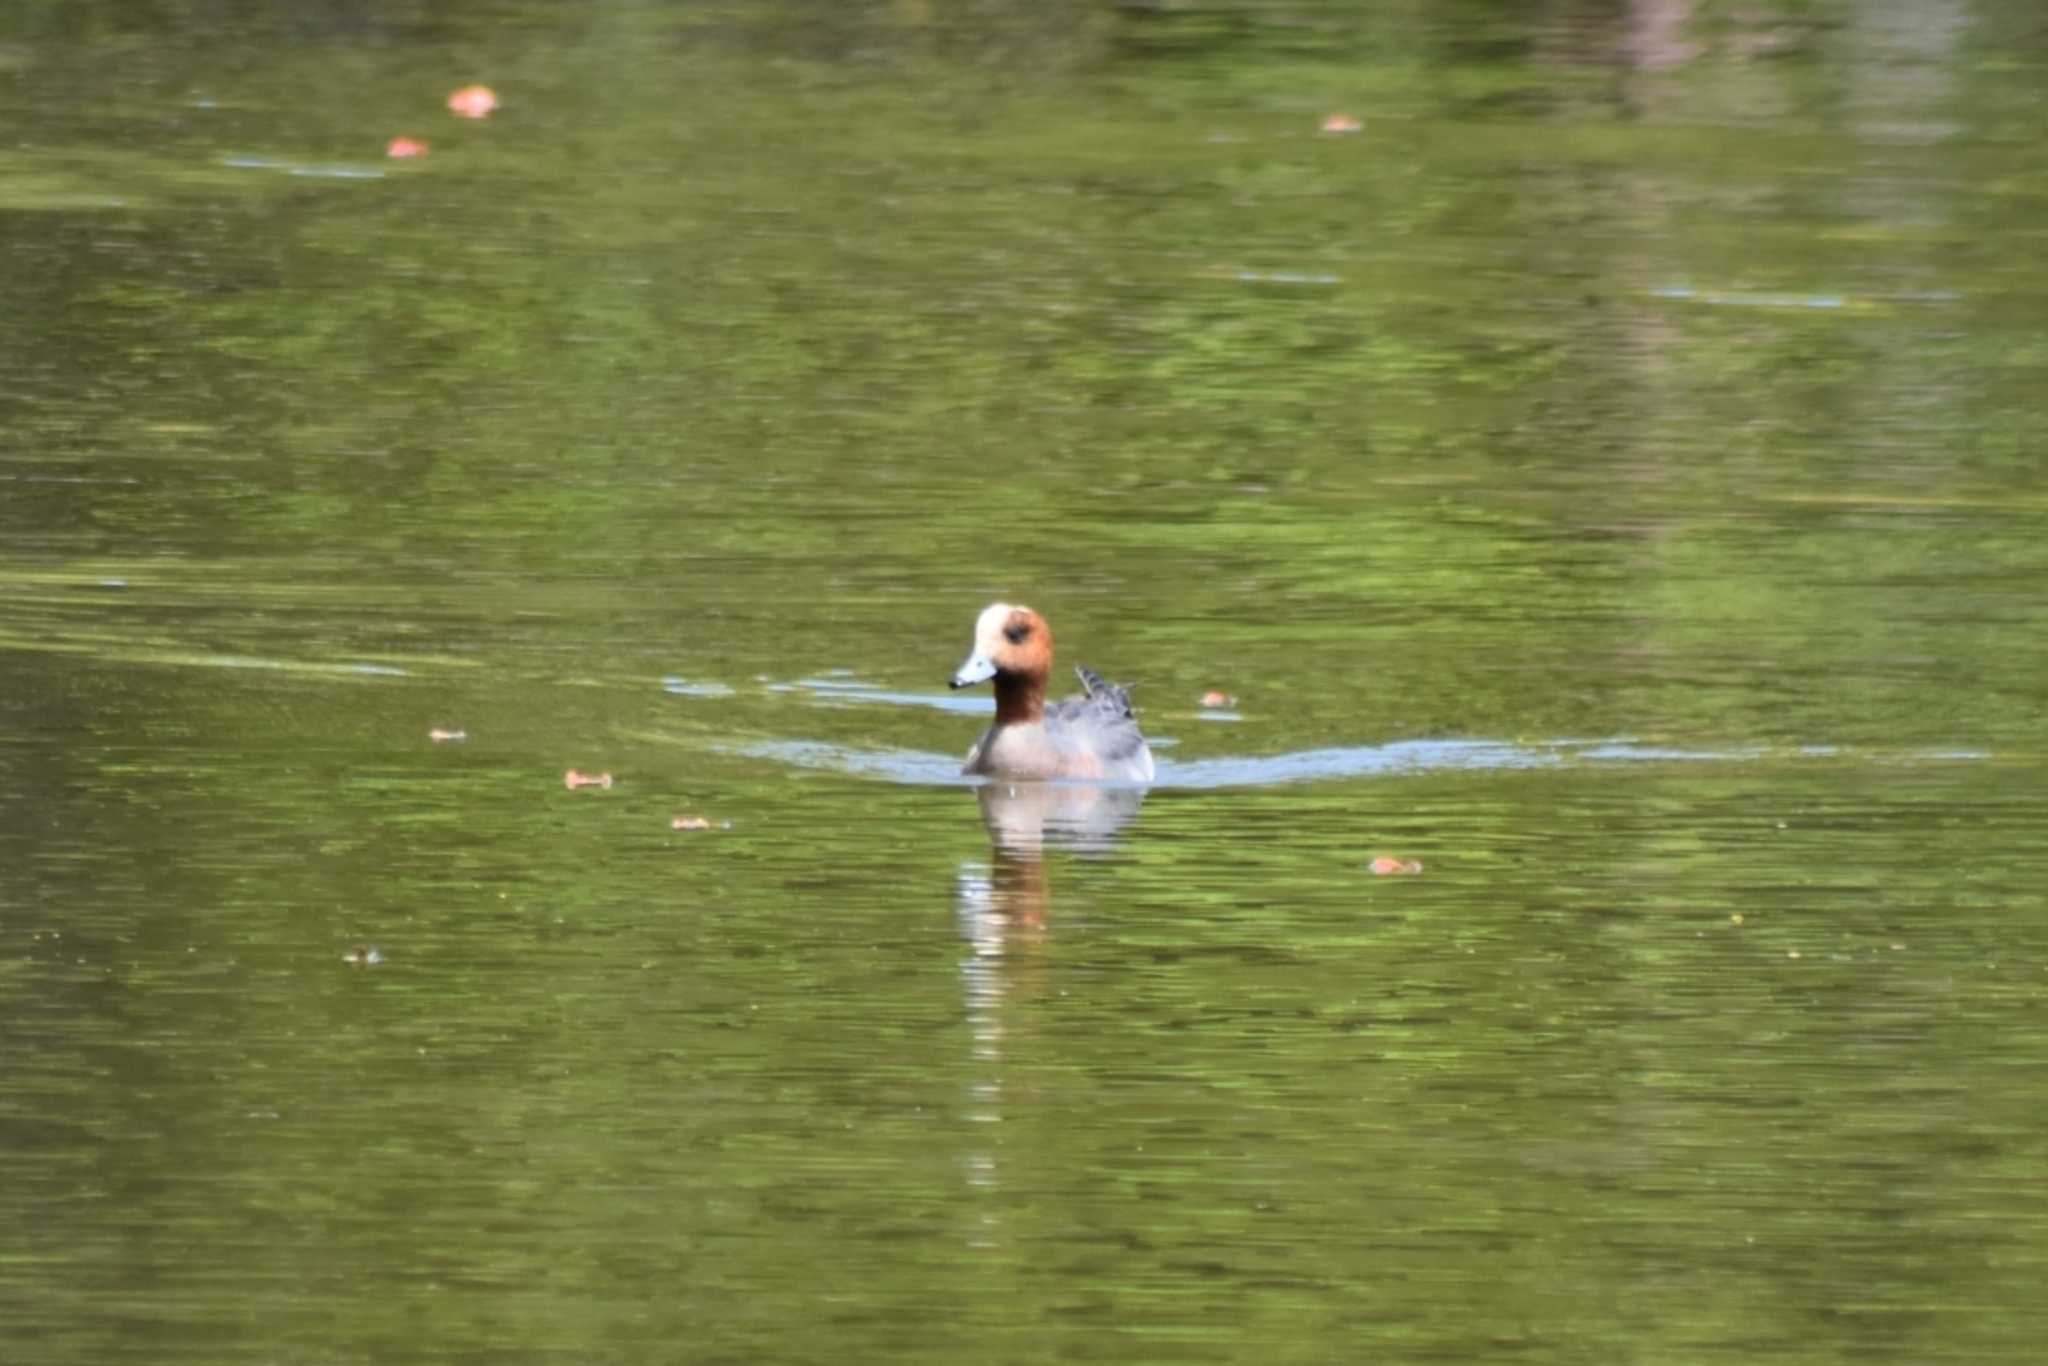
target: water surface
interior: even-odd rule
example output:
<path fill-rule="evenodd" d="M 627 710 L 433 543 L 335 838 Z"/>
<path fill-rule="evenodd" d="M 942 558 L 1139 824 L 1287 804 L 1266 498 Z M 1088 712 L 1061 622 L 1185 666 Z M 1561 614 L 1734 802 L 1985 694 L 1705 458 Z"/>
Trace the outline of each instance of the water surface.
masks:
<path fill-rule="evenodd" d="M 2023 3 L 1498 5 L 633 5 L 20 6 L 1 22 L 0 287 L 0 1332 L 9 1362 L 730 1361 L 2033 1361 L 2048 1257 L 2042 862 L 2044 227 L 2038 16 Z M 958 778 L 986 701 L 944 691 L 980 606 L 1000 596 L 1045 612 L 1067 663 L 1133 682 L 1162 776 L 1152 790 L 1008 789 Z M 442 100 L 479 79 L 503 107 L 468 123 Z"/>

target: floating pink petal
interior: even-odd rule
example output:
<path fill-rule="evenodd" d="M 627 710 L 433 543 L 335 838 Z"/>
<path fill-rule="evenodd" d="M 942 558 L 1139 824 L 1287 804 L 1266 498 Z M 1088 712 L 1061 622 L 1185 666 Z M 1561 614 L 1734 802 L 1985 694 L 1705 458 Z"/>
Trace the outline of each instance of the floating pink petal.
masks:
<path fill-rule="evenodd" d="M 678 816 L 671 821 L 672 829 L 679 831 L 699 831 L 713 828 L 712 824 L 706 817 L 694 816 Z"/>
<path fill-rule="evenodd" d="M 1369 865 L 1370 872 L 1376 876 L 1409 875 L 1419 874 L 1423 867 L 1420 861 L 1400 859 L 1386 856 L 1373 858 Z"/>
<path fill-rule="evenodd" d="M 609 773 L 597 774 L 587 774 L 571 769 L 566 772 L 564 780 L 565 786 L 570 790 L 591 786 L 608 790 L 613 784 L 613 778 Z"/>
<path fill-rule="evenodd" d="M 465 730 L 459 729 L 448 729 L 436 727 L 428 732 L 429 740 L 434 743 L 457 743 L 466 741 L 468 737 Z"/>
<path fill-rule="evenodd" d="M 1363 125 L 1361 120 L 1345 114 L 1333 113 L 1323 119 L 1320 126 L 1322 132 L 1329 134 L 1354 134 L 1362 131 Z"/>
<path fill-rule="evenodd" d="M 498 107 L 498 100 L 491 88 L 481 85 L 471 85 L 455 91 L 448 97 L 447 104 L 451 111 L 465 118 L 484 119 Z"/>
<path fill-rule="evenodd" d="M 1202 695 L 1199 704 L 1205 708 L 1226 708 L 1234 705 L 1237 700 L 1235 696 L 1216 690 L 1211 690 Z"/>
<path fill-rule="evenodd" d="M 386 156 L 392 158 L 412 158 L 426 156 L 430 149 L 425 141 L 403 136 L 392 138 L 387 145 Z"/>

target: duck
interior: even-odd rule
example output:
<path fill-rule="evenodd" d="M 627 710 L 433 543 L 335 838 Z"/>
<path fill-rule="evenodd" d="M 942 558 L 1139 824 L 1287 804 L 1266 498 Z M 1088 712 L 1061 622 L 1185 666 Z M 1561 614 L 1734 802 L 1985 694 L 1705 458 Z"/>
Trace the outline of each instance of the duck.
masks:
<path fill-rule="evenodd" d="M 976 621 L 972 651 L 950 680 L 953 690 L 993 681 L 996 704 L 995 721 L 968 752 L 962 774 L 1016 781 L 1073 780 L 1151 784 L 1155 775 L 1154 758 L 1136 722 L 1127 687 L 1109 683 L 1087 667 L 1076 668 L 1084 694 L 1047 705 L 1045 697 L 1054 657 L 1052 633 L 1043 616 L 1028 607 L 998 601 L 983 609 Z"/>

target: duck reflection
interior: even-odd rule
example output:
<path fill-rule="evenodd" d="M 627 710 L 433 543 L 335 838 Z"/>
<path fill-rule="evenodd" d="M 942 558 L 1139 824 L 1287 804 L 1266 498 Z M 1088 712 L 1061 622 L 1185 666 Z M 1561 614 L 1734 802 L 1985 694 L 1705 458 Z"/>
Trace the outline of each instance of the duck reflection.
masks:
<path fill-rule="evenodd" d="M 1042 942 L 1052 906 L 1045 854 L 1049 847 L 1098 856 L 1113 849 L 1123 828 L 1135 817 L 1145 797 L 1144 787 L 994 782 L 975 790 L 991 843 L 991 860 L 986 869 L 970 864 L 960 874 L 958 904 L 961 932 L 972 948 L 961 968 L 966 1011 L 977 1075 L 970 1087 L 966 1115 L 977 1123 L 999 1123 L 1003 1117 L 1002 1082 L 1005 1000 L 1013 994 L 1029 995 L 1042 967 L 1038 954 L 1027 951 Z M 963 1166 L 971 1185 L 994 1188 L 1000 1181 L 995 1148 L 966 1154 Z"/>
<path fill-rule="evenodd" d="M 1137 815 L 1147 789 L 1137 786 L 1104 786 L 1084 784 L 994 782 L 976 789 L 984 825 L 990 835 L 992 866 L 981 914 L 999 916 L 1010 928 L 1041 930 L 1050 908 L 1044 855 L 1048 845 L 1086 855 L 1103 855 L 1113 849 L 1123 828 Z"/>

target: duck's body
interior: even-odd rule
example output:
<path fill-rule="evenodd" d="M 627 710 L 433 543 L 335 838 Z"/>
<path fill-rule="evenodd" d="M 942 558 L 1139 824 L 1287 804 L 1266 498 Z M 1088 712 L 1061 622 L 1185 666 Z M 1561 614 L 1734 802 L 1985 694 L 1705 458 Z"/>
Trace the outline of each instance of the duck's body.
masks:
<path fill-rule="evenodd" d="M 1155 763 L 1134 716 L 1126 688 L 1108 683 L 1086 667 L 1077 669 L 1085 694 L 1048 705 L 1044 700 L 1053 658 L 1051 634 L 1043 618 L 1030 609 L 997 602 L 983 611 L 977 622 L 974 650 L 951 681 L 954 688 L 994 680 L 997 707 L 995 721 L 968 753 L 963 773 L 1020 781 L 1065 779 L 1149 783 L 1154 779 Z"/>

